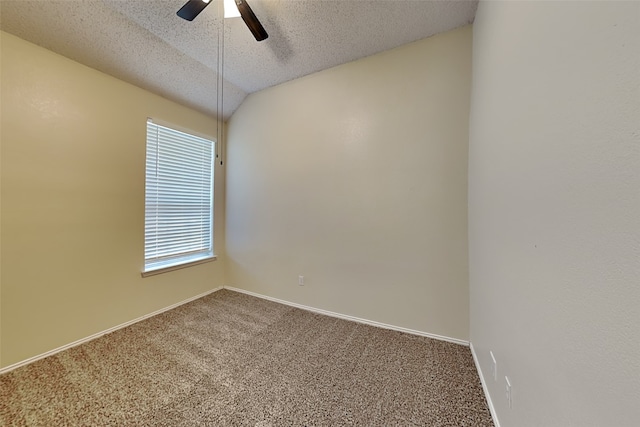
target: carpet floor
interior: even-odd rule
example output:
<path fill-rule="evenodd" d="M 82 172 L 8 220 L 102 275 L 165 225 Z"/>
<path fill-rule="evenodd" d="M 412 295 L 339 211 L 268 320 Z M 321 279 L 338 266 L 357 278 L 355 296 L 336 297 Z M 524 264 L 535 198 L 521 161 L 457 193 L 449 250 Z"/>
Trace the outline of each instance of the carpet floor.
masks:
<path fill-rule="evenodd" d="M 0 426 L 7 426 L 431 426 L 493 426 L 469 348 L 464 346 L 328 317 L 227 290 L 222 290 L 154 317 L 7 373 L 0 377 Z"/>

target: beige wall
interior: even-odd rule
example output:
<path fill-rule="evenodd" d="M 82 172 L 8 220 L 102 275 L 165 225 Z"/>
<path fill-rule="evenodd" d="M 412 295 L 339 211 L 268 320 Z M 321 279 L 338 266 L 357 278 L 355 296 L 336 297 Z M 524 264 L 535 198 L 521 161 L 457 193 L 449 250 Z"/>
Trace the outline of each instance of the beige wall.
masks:
<path fill-rule="evenodd" d="M 1 366 L 6 366 L 85 337 L 223 285 L 223 260 L 143 279 L 140 275 L 143 265 L 145 133 L 147 117 L 153 117 L 214 136 L 216 132 L 215 120 L 86 67 L 5 33 L 1 33 L 1 283 Z M 223 249 L 224 181 L 222 169 L 216 170 L 216 248 Z"/>
<path fill-rule="evenodd" d="M 309 306 L 425 332 L 466 340 L 468 335 L 467 220 L 466 211 L 469 95 L 470 91 L 471 31 L 469 26 L 249 95 L 228 124 L 227 219 L 228 285 Z M 305 275 L 306 284 L 298 287 L 298 275 Z"/>
<path fill-rule="evenodd" d="M 487 2 L 481 2 L 474 25 L 473 70 L 469 154 L 469 223 L 471 319 L 471 339 L 502 427 L 553 426 L 637 426 L 640 418 L 640 11 L 639 2 Z M 510 376 L 513 393 L 512 409 L 507 406 L 504 375 Z M 491 380 L 490 350 L 497 359 L 498 381 Z"/>

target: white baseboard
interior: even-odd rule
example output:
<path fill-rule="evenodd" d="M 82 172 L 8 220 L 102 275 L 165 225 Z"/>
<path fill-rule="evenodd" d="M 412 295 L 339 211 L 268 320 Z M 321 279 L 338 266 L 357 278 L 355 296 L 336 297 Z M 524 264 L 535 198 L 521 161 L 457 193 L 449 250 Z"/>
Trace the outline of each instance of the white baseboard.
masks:
<path fill-rule="evenodd" d="M 440 340 L 467 346 L 471 345 L 468 341 L 387 324 L 333 312 L 287 301 L 229 286 L 219 287 L 214 289 L 160 309 L 148 314 L 73 342 L 13 364 L 0 369 L 0 375 L 68 349 L 82 344 L 131 325 L 175 308 L 220 290 L 224 288 L 233 291 L 238 292 L 316 313 L 355 322 L 382 328 Z M 489 405 L 496 427 L 499 427 L 484 380 L 472 347 L 472 352 Z"/>
<path fill-rule="evenodd" d="M 179 302 L 155 311 L 151 313 L 102 331 L 65 345 L 21 361 L 0 369 L 0 375 L 20 367 L 27 365 L 36 361 L 90 341 L 115 331 L 157 315 L 198 299 L 222 289 L 222 286 Z"/>
<path fill-rule="evenodd" d="M 392 325 L 333 312 L 283 300 L 256 293 L 242 289 L 229 286 L 224 286 L 224 289 L 226 289 L 260 298 L 312 312 L 329 316 L 382 328 L 403 332 L 411 334 L 440 340 L 462 345 L 469 346 L 469 342 L 467 341 L 440 335 L 425 332 Z"/>
<path fill-rule="evenodd" d="M 469 345 L 473 358 L 482 386 L 484 392 L 494 425 L 496 427 L 500 427 L 500 425 L 495 408 L 492 402 L 485 379 L 484 378 L 477 356 L 471 341 Z"/>

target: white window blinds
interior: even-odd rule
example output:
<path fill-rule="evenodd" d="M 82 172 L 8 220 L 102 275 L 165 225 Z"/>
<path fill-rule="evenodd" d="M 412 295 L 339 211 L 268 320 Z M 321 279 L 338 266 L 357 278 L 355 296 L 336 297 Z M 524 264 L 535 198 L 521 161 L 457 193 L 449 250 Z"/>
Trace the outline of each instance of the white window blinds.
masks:
<path fill-rule="evenodd" d="M 213 256 L 213 141 L 156 124 L 149 118 L 147 126 L 146 180 L 145 199 L 145 272 L 205 259 Z"/>

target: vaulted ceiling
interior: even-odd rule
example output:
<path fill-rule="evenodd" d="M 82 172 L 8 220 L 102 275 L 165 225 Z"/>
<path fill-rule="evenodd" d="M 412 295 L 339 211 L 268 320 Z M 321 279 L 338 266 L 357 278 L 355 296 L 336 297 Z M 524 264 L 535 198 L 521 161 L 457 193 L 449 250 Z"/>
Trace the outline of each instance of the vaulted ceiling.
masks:
<path fill-rule="evenodd" d="M 213 116 L 220 110 L 227 119 L 249 93 L 471 23 L 475 15 L 478 1 L 386 0 L 247 0 L 269 35 L 269 39 L 261 42 L 256 41 L 240 18 L 220 19 L 221 6 L 210 5 L 192 23 L 179 18 L 175 13 L 187 0 L 0 0 L 0 29 L 118 78 Z M 224 78 L 223 91 L 218 90 L 220 73 Z M 220 108 L 218 93 L 224 94 L 224 106 Z M 220 30 L 220 21 L 224 22 L 224 36 Z"/>

